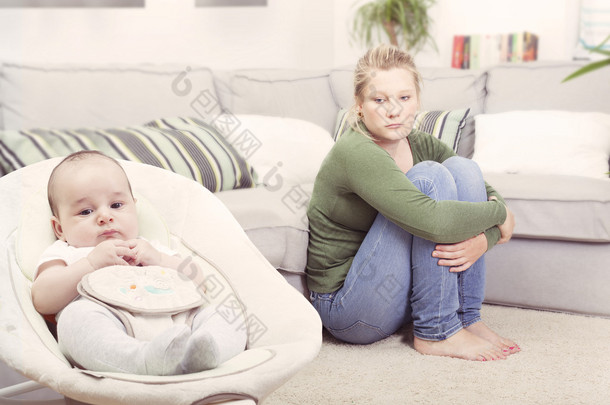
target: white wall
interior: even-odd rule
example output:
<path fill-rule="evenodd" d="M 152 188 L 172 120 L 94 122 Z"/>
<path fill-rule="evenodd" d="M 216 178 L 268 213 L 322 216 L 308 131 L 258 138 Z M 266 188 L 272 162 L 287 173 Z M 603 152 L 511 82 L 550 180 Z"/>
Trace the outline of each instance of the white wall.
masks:
<path fill-rule="evenodd" d="M 579 11 L 578 13 L 579 0 L 437 0 L 429 12 L 433 20 L 433 31 L 438 53 L 429 47 L 416 56 L 416 63 L 421 66 L 451 66 L 451 57 L 454 35 L 495 34 L 528 31 L 538 34 L 540 38 L 538 59 L 543 60 L 570 60 L 577 42 Z M 335 0 L 335 40 L 333 65 L 354 64 L 360 54 L 364 52 L 364 48 L 350 46 L 348 31 L 349 21 L 354 9 L 352 5 L 366 3 L 366 0 Z"/>
<path fill-rule="evenodd" d="M 13 60 L 59 62 L 160 62 L 201 63 L 217 68 L 256 67 L 327 67 L 332 58 L 333 15 L 331 2 L 327 0 L 268 0 L 268 7 L 248 7 L 194 8 L 194 0 L 146 0 L 146 8 L 124 9 L 0 9 L 0 61 Z"/>
<path fill-rule="evenodd" d="M 349 44 L 348 26 L 354 3 L 360 4 L 363 0 L 268 0 L 268 7 L 193 8 L 194 0 L 147 0 L 144 9 L 0 9 L 0 61 L 85 62 L 170 62 L 202 64 L 221 69 L 270 67 L 315 69 L 354 64 L 365 49 Z M 427 49 L 416 56 L 419 66 L 449 66 L 453 34 L 498 33 L 528 30 L 540 35 L 539 59 L 546 60 L 570 59 L 576 42 L 578 26 L 578 0 L 438 0 L 429 12 L 434 20 L 434 31 L 439 53 Z"/>

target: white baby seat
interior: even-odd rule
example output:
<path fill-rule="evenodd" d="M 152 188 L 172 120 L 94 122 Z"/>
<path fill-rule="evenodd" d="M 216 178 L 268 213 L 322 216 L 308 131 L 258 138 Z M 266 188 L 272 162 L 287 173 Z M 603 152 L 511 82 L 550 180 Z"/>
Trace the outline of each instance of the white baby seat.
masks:
<path fill-rule="evenodd" d="M 0 359 L 8 366 L 27 377 L 65 396 L 67 404 L 72 400 L 93 404 L 212 404 L 233 402 L 240 403 L 259 403 L 317 355 L 321 344 L 321 324 L 317 313 L 301 294 L 288 284 L 253 245 L 231 214 L 215 196 L 199 184 L 169 171 L 138 163 L 122 162 L 136 194 L 141 235 L 167 244 L 186 258 L 197 262 L 205 270 L 208 295 L 213 304 L 239 328 L 248 328 L 247 350 L 215 369 L 193 374 L 163 377 L 113 373 L 89 372 L 72 367 L 59 350 L 42 317 L 34 310 L 30 296 L 31 277 L 41 251 L 54 239 L 49 223 L 50 213 L 46 199 L 46 183 L 52 168 L 61 160 L 56 158 L 28 166 L 0 178 Z M 0 404 L 14 401 L 0 398 Z"/>

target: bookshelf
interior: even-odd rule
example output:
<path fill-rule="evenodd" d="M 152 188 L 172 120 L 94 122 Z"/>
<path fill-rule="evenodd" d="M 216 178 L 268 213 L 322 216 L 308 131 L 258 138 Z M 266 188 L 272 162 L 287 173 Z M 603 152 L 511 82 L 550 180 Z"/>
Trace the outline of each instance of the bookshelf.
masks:
<path fill-rule="evenodd" d="M 537 60 L 538 42 L 538 35 L 526 31 L 517 33 L 493 34 L 454 35 L 451 67 L 461 69 L 476 69 L 485 68 L 496 64 L 509 62 L 514 63 L 532 61 Z"/>

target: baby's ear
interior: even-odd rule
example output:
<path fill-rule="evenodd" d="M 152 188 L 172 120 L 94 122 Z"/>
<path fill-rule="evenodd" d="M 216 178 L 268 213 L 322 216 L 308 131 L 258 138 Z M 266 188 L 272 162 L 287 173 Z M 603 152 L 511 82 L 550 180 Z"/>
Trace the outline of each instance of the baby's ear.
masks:
<path fill-rule="evenodd" d="M 54 232 L 58 240 L 66 241 L 64 236 L 63 233 L 63 229 L 60 222 L 58 218 L 52 215 L 51 220 L 51 225 Z"/>

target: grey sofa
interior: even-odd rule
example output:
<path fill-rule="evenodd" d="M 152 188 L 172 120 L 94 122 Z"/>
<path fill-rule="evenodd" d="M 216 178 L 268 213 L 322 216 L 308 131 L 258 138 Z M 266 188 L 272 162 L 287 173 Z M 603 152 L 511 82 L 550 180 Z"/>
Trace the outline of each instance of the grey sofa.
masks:
<path fill-rule="evenodd" d="M 162 117 L 195 116 L 211 123 L 224 112 L 224 127 L 230 127 L 231 115 L 239 122 L 240 115 L 289 117 L 310 122 L 334 134 L 339 111 L 352 103 L 352 67 L 318 71 L 304 70 L 249 70 L 217 71 L 194 65 L 83 66 L 69 65 L 28 65 L 4 63 L 0 78 L 0 101 L 2 105 L 0 147 L 12 130 L 35 128 L 107 127 L 140 124 Z M 517 224 L 512 242 L 494 248 L 486 255 L 488 268 L 486 301 L 491 303 L 610 317 L 610 179 L 553 174 L 528 174 L 517 171 L 509 173 L 485 172 L 485 177 L 505 198 L 515 214 Z M 420 68 L 424 78 L 422 105 L 423 110 L 471 109 L 456 150 L 461 156 L 474 157 L 476 135 L 475 116 L 513 111 L 542 110 L 610 113 L 610 69 L 601 70 L 567 83 L 560 81 L 581 65 L 572 62 L 507 64 L 479 71 L 432 68 Z M 255 245 L 292 285 L 306 294 L 304 273 L 308 235 L 305 212 L 315 173 L 304 176 L 298 181 L 287 181 L 271 169 L 257 174 L 259 178 L 276 179 L 258 187 L 222 191 L 216 194 L 231 210 Z M 255 135 L 248 143 L 233 137 L 233 146 L 247 158 L 258 139 Z M 283 156 L 277 156 L 278 169 L 282 169 Z"/>

